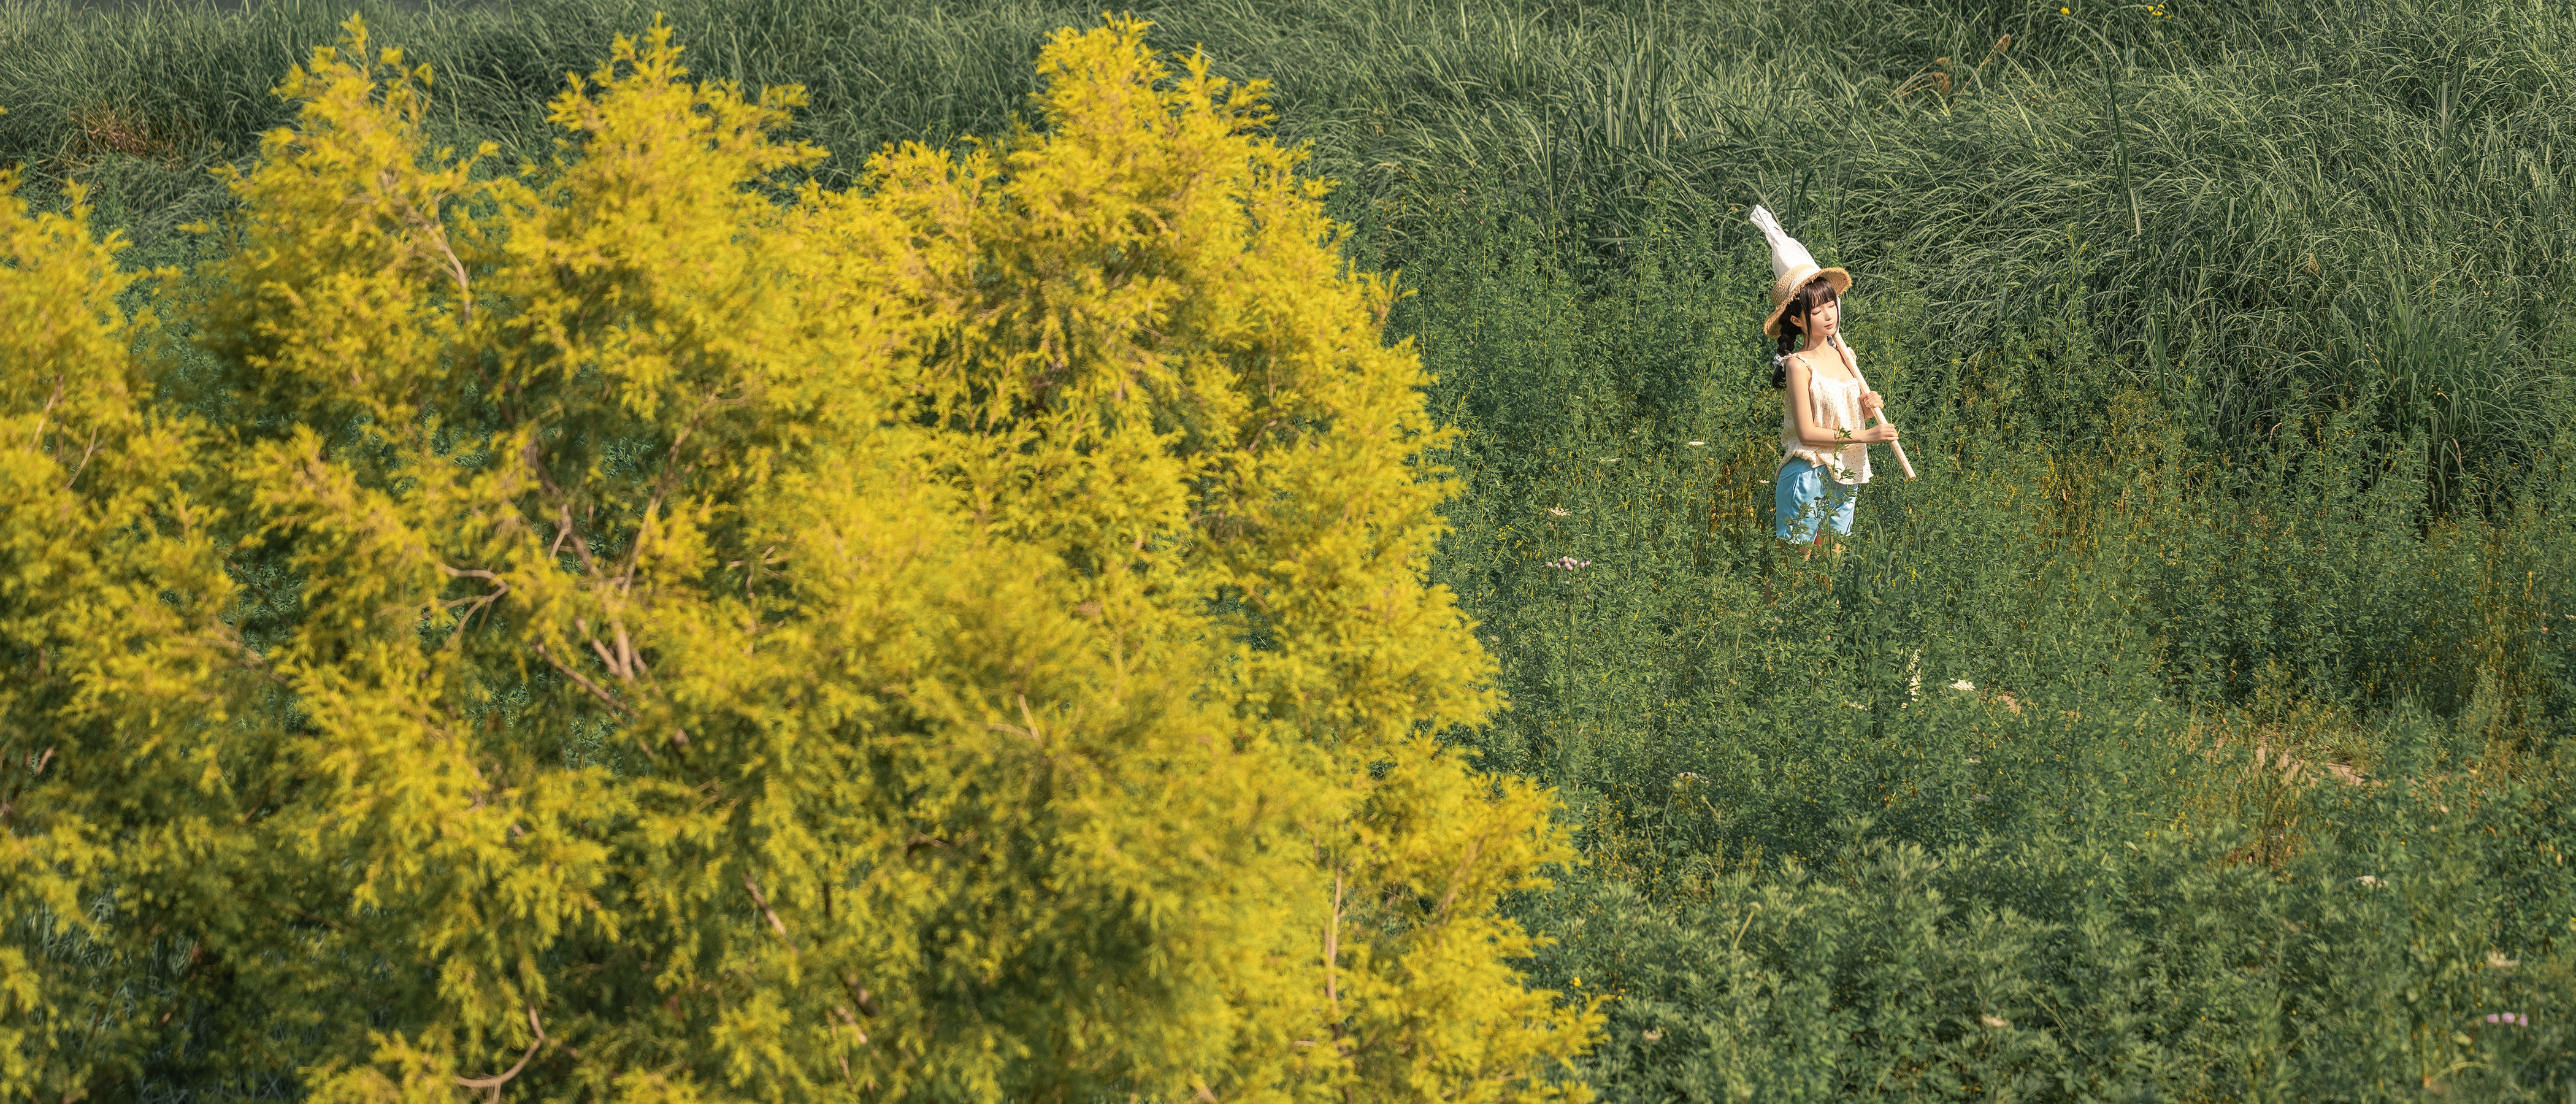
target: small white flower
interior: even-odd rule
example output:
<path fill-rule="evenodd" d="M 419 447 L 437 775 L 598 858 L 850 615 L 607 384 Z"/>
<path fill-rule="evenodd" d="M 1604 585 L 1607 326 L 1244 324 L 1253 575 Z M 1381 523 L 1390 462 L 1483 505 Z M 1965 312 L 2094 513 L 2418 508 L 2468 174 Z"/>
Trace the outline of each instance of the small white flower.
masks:
<path fill-rule="evenodd" d="M 2356 879 L 2358 884 L 2366 888 L 2376 888 L 2384 884 L 2381 878 L 2374 875 L 2362 875 Z"/>
<path fill-rule="evenodd" d="M 1551 506 L 1546 508 L 1547 512 L 1555 516 L 1562 517 L 1571 516 L 1571 511 L 1566 510 L 1558 507 Z"/>
<path fill-rule="evenodd" d="M 1700 780 L 1701 776 L 1695 772 L 1683 772 L 1676 775 L 1672 784 L 1677 789 Z"/>
<path fill-rule="evenodd" d="M 1605 464 L 1614 464 L 1619 462 L 1619 458 L 1612 457 L 1610 458 L 1604 458 L 1601 462 Z"/>
<path fill-rule="evenodd" d="M 1952 681 L 1950 687 L 1955 690 L 1971 692 L 1975 690 L 1975 685 L 1970 681 L 1962 679 Z"/>
<path fill-rule="evenodd" d="M 1980 1021 L 1986 1026 L 1992 1028 L 2008 1028 L 2010 1025 L 2009 1021 L 1989 1013 L 1980 1015 Z"/>
<path fill-rule="evenodd" d="M 1694 447 L 1700 447 L 1705 445 L 1704 441 L 1694 440 L 1688 442 L 1688 445 Z"/>
<path fill-rule="evenodd" d="M 2487 953 L 2485 961 L 2489 967 L 2499 970 L 2512 970 L 2520 965 L 2519 960 L 2508 958 L 2499 951 L 2491 950 Z"/>

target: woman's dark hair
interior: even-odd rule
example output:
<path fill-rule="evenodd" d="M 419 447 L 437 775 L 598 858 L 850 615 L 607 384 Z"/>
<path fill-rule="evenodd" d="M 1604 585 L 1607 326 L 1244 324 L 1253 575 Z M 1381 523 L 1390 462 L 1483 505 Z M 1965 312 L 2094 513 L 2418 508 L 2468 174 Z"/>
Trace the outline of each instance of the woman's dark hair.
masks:
<path fill-rule="evenodd" d="M 1786 388 L 1786 371 L 1784 358 L 1795 349 L 1803 331 L 1790 323 L 1794 318 L 1802 325 L 1815 308 L 1838 300 L 1838 294 L 1828 279 L 1819 277 L 1807 283 L 1789 296 L 1781 317 L 1773 379 L 1775 389 Z"/>

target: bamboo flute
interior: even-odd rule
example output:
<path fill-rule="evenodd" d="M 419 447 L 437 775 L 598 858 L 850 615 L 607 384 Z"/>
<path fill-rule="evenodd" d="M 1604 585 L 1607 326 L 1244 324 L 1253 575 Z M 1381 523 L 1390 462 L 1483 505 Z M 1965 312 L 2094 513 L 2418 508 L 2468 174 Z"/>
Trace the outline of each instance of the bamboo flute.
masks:
<path fill-rule="evenodd" d="M 1838 333 L 1831 336 L 1831 341 L 1842 355 L 1848 368 L 1860 382 L 1864 391 L 1870 390 L 1856 363 L 1856 357 Z M 1918 477 L 1900 442 L 1890 441 L 1889 445 L 1895 456 L 1905 477 L 1910 480 Z M 1883 405 L 1878 412 L 1878 419 L 1882 424 L 1895 428 Z"/>

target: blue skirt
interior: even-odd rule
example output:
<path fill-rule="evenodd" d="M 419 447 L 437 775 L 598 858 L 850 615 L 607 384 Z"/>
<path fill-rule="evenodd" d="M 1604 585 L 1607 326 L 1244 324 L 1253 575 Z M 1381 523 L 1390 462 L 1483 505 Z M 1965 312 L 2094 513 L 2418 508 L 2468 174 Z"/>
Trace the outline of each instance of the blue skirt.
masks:
<path fill-rule="evenodd" d="M 1778 471 L 1775 487 L 1775 536 L 1783 540 L 1801 542 L 1820 539 L 1819 522 L 1829 523 L 1835 535 L 1849 535 L 1855 510 L 1858 485 L 1833 482 L 1822 469 L 1801 458 L 1792 458 Z"/>

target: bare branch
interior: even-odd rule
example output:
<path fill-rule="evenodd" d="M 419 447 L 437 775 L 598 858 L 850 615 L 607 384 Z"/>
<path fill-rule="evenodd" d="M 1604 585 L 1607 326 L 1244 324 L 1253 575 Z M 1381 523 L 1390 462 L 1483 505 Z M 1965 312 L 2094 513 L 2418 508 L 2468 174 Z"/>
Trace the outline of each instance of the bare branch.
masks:
<path fill-rule="evenodd" d="M 488 1090 L 491 1099 L 498 1100 L 499 1088 L 517 1076 L 542 1047 L 544 1041 L 540 1038 L 532 1041 L 517 1062 L 504 1072 L 488 1078 L 468 1078 L 461 1075 L 454 1075 L 455 1084 L 465 1088 Z"/>
<path fill-rule="evenodd" d="M 451 639 L 461 639 L 464 629 L 473 616 L 494 603 L 507 592 L 507 584 L 504 582 L 502 589 L 488 593 L 470 600 L 471 607 L 458 620 L 455 631 Z"/>
<path fill-rule="evenodd" d="M 588 642 L 612 674 L 616 674 L 623 680 L 631 681 L 615 655 L 611 653 L 603 643 L 593 636 Z"/>
<path fill-rule="evenodd" d="M 76 481 L 79 475 L 85 470 L 86 464 L 95 452 L 97 442 L 98 430 L 94 427 L 87 447 L 80 461 L 63 485 L 67 491 Z"/>
<path fill-rule="evenodd" d="M 507 579 L 487 569 L 457 569 L 441 563 L 436 565 L 441 572 L 452 578 L 477 578 L 497 583 L 497 588 L 481 595 L 439 603 L 437 607 L 443 611 L 461 605 L 471 606 L 458 619 L 450 643 L 461 640 L 466 625 L 474 615 L 482 611 L 510 591 L 510 585 Z"/>
<path fill-rule="evenodd" d="M 571 516 L 566 495 L 544 466 L 539 440 L 532 433 L 521 451 L 521 460 L 536 476 L 540 484 L 558 506 L 560 526 L 555 546 L 559 550 L 568 534 L 573 538 L 572 543 L 586 573 L 595 571 L 595 565 L 586 539 L 581 538 Z"/>
<path fill-rule="evenodd" d="M 587 539 L 581 536 L 571 517 L 568 505 L 559 504 L 560 529 L 556 545 L 561 547 L 565 535 L 570 535 L 572 546 L 586 573 L 595 573 L 596 565 L 590 550 Z M 551 479 L 547 483 L 551 488 Z"/>
<path fill-rule="evenodd" d="M 452 247 L 442 226 L 422 214 L 409 200 L 395 193 L 395 176 L 387 169 L 380 178 L 381 185 L 400 207 L 405 220 L 432 243 L 447 263 L 447 271 L 459 288 L 464 323 L 470 325 L 473 318 L 473 297 L 466 269 Z"/>
<path fill-rule="evenodd" d="M 564 543 L 572 535 L 572 529 L 569 518 L 568 508 L 563 511 L 564 520 L 559 526 L 555 539 L 548 552 L 548 559 L 552 560 L 559 556 Z"/>
<path fill-rule="evenodd" d="M 13 789 L 8 800 L 0 802 L 0 825 L 5 825 L 12 814 L 16 798 L 23 795 L 36 777 L 40 776 L 55 753 L 55 746 L 48 746 L 41 755 L 37 757 L 28 773 L 27 780 L 20 783 Z"/>
<path fill-rule="evenodd" d="M 637 657 L 626 629 L 620 618 L 612 621 L 620 664 L 621 677 L 631 679 L 634 674 L 645 669 Z"/>
<path fill-rule="evenodd" d="M 801 952 L 794 944 L 780 918 L 771 907 L 765 896 L 750 872 L 746 870 L 743 875 L 743 883 L 757 905 L 766 917 L 773 928 L 793 955 L 801 956 Z"/>
<path fill-rule="evenodd" d="M 1324 952 L 1326 956 L 1325 994 L 1334 1011 L 1335 1018 L 1334 1029 L 1337 1038 L 1340 1034 L 1338 1011 L 1338 929 L 1342 919 L 1345 885 L 1342 875 L 1337 870 L 1334 882 L 1334 901 L 1325 936 Z"/>
<path fill-rule="evenodd" d="M 547 663 L 624 716 L 631 718 L 635 715 L 631 710 L 599 686 L 555 659 L 543 644 L 535 645 L 538 653 Z"/>
<path fill-rule="evenodd" d="M 1466 874 L 1480 852 L 1482 840 L 1471 842 L 1467 853 L 1453 873 L 1451 882 L 1434 911 L 1434 922 L 1444 919 L 1465 880 Z"/>
<path fill-rule="evenodd" d="M 618 576 L 617 585 L 621 593 L 629 590 L 648 535 L 656 525 L 658 512 L 663 500 L 662 488 L 657 488 L 646 505 Z M 669 482 L 670 473 L 667 465 L 662 482 Z"/>
<path fill-rule="evenodd" d="M 55 386 L 41 410 L 30 439 L 32 445 L 41 449 L 45 426 L 53 409 L 64 395 L 64 383 L 62 375 L 58 373 L 55 378 Z"/>
<path fill-rule="evenodd" d="M 878 1014 L 873 1002 L 869 990 L 858 986 L 855 975 L 845 968 L 837 975 L 847 990 L 852 994 L 854 1002 L 861 1013 L 871 1018 Z"/>

